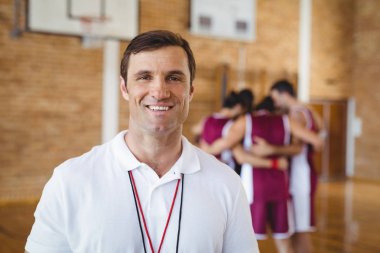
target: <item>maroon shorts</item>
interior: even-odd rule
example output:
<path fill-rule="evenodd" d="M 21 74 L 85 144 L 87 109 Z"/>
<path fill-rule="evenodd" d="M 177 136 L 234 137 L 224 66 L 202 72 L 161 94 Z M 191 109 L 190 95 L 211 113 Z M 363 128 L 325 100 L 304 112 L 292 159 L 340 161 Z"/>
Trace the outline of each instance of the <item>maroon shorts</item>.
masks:
<path fill-rule="evenodd" d="M 258 201 L 254 201 L 251 205 L 251 211 L 253 227 L 258 240 L 267 239 L 267 233 L 266 229 L 268 224 L 270 227 L 272 232 L 273 238 L 278 239 L 287 239 L 290 235 L 289 231 L 288 212 L 288 200 L 281 200 L 283 201 L 270 202 Z"/>

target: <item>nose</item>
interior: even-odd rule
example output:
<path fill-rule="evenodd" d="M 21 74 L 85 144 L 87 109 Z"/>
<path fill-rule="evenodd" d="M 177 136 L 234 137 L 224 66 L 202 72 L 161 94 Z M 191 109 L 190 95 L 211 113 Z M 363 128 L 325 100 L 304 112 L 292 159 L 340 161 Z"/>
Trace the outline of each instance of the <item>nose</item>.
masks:
<path fill-rule="evenodd" d="M 152 83 L 150 91 L 151 96 L 157 100 L 162 100 L 170 97 L 170 90 L 168 89 L 168 85 L 165 80 L 164 78 L 158 78 L 155 80 L 156 81 Z"/>

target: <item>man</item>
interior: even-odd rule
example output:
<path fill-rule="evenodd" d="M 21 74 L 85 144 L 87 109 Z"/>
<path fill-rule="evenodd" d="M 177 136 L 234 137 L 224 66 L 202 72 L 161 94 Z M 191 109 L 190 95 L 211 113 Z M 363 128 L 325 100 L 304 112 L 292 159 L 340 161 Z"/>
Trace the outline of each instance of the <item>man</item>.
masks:
<path fill-rule="evenodd" d="M 254 153 L 258 155 L 287 155 L 292 156 L 290 172 L 290 192 L 292 199 L 292 205 L 294 220 L 295 232 L 292 238 L 294 248 L 296 253 L 308 253 L 312 251 L 311 239 L 309 233 L 315 230 L 315 222 L 314 201 L 317 183 L 317 174 L 314 167 L 313 158 L 314 148 L 305 142 L 297 144 L 297 139 L 294 145 L 286 147 L 267 144 L 264 140 L 260 140 L 257 145 L 253 148 Z M 310 110 L 296 99 L 294 89 L 291 83 L 285 80 L 280 80 L 271 86 L 271 96 L 275 103 L 276 107 L 288 112 L 291 119 L 301 124 L 303 128 L 317 133 L 322 127 L 321 121 L 317 114 Z"/>
<path fill-rule="evenodd" d="M 129 103 L 129 129 L 120 133 L 111 141 L 95 148 L 81 156 L 67 161 L 54 170 L 54 174 L 45 187 L 44 191 L 35 213 L 35 222 L 25 248 L 29 252 L 158 252 L 259 252 L 251 225 L 247 200 L 238 176 L 225 165 L 191 145 L 182 135 L 183 123 L 187 117 L 194 89 L 192 84 L 195 74 L 195 63 L 192 52 L 186 40 L 168 31 L 151 31 L 139 35 L 131 41 L 124 54 L 121 65 L 121 82 L 120 87 L 123 98 Z"/>

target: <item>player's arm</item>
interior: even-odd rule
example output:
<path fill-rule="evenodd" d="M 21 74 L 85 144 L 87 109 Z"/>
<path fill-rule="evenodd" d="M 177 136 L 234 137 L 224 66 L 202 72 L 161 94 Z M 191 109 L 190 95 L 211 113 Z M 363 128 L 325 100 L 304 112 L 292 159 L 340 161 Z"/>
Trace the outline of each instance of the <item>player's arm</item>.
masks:
<path fill-rule="evenodd" d="M 309 111 L 310 110 L 312 117 L 313 118 L 315 123 L 318 130 L 319 131 L 320 131 L 324 128 L 324 124 L 322 119 L 320 115 L 311 107 L 308 107 Z"/>
<path fill-rule="evenodd" d="M 255 167 L 263 168 L 268 169 L 277 169 L 286 170 L 288 167 L 288 162 L 286 158 L 272 159 L 264 158 L 257 156 L 251 152 L 244 150 L 242 146 L 241 145 L 237 145 L 233 148 L 233 152 L 234 156 L 238 163 L 243 164 L 243 163 L 247 163 Z"/>
<path fill-rule="evenodd" d="M 308 143 L 314 146 L 314 148 L 318 150 L 321 149 L 322 145 L 323 145 L 323 141 L 318 134 L 310 130 L 306 127 L 307 123 L 307 120 L 305 114 L 300 111 L 292 111 L 289 116 L 290 130 L 293 135 L 304 142 Z M 316 122 L 317 127 L 319 128 L 322 123 L 322 119 L 318 116 L 317 118 L 314 118 L 316 113 L 311 110 L 312 116 Z"/>
<path fill-rule="evenodd" d="M 245 132 L 245 116 L 242 116 L 236 120 L 230 128 L 226 136 L 222 138 L 220 138 L 215 141 L 210 145 L 208 145 L 205 141 L 201 140 L 200 145 L 201 149 L 202 149 L 207 152 L 214 155 L 218 154 L 227 149 L 231 149 L 233 147 L 243 139 Z"/>
<path fill-rule="evenodd" d="M 206 118 L 206 117 L 202 118 L 201 120 L 191 127 L 191 130 L 192 134 L 196 136 L 196 135 L 200 135 L 202 133 L 204 125 Z"/>
<path fill-rule="evenodd" d="M 322 148 L 323 144 L 323 139 L 316 133 L 308 129 L 302 125 L 298 122 L 290 118 L 289 123 L 290 121 L 290 125 L 291 133 L 296 137 L 307 143 L 311 144 L 316 150 L 320 150 Z"/>
<path fill-rule="evenodd" d="M 261 157 L 266 156 L 275 155 L 292 156 L 296 155 L 300 153 L 302 149 L 302 143 L 297 140 L 298 139 L 293 138 L 292 140 L 292 144 L 288 145 L 273 145 L 268 143 L 265 139 L 258 137 L 254 137 L 254 143 L 251 148 L 250 151 L 254 154 Z"/>
<path fill-rule="evenodd" d="M 322 118 L 313 108 L 309 108 L 310 112 L 311 111 L 313 119 L 314 119 L 316 126 L 317 127 L 319 136 L 324 140 L 327 138 L 328 134 L 328 132 Z"/>
<path fill-rule="evenodd" d="M 205 122 L 206 122 L 207 117 L 204 117 L 197 123 L 191 127 L 191 132 L 193 135 L 193 139 L 196 144 L 199 144 L 203 130 Z"/>

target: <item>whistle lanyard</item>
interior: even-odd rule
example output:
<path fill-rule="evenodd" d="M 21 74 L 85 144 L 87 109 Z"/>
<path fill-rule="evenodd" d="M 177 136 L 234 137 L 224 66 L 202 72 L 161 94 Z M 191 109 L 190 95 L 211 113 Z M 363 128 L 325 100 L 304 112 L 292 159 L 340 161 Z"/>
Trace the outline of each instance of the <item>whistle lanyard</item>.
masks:
<path fill-rule="evenodd" d="M 141 235 L 145 253 L 147 252 L 146 249 L 143 229 L 141 224 L 140 213 L 143 223 L 145 232 L 147 236 L 150 248 L 152 253 L 155 253 L 149 231 L 146 222 L 140 199 L 138 193 L 135 181 L 133 175 L 132 171 L 129 171 L 129 177 L 134 198 L 135 205 L 139 223 Z M 160 253 L 165 237 L 172 213 L 176 199 L 180 182 L 182 180 L 181 189 L 181 195 L 179 215 L 178 224 L 177 239 L 176 248 L 176 252 L 178 252 L 179 240 L 181 224 L 182 212 L 183 195 L 184 179 L 184 174 L 181 174 L 181 179 L 178 179 L 175 190 L 170 209 L 164 230 L 161 239 L 159 247 L 157 253 Z"/>

